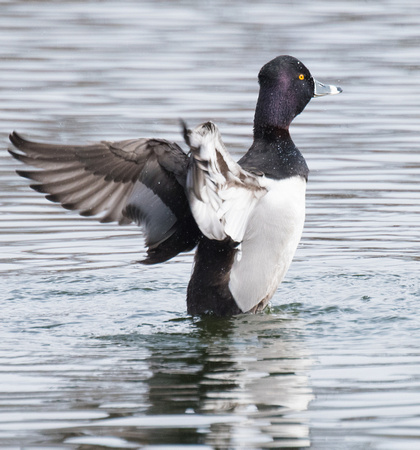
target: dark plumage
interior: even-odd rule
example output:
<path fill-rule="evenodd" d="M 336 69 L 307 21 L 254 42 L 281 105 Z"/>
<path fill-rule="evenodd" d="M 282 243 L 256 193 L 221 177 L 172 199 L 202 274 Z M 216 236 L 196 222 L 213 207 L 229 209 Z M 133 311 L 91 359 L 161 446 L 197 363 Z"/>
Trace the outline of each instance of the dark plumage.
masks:
<path fill-rule="evenodd" d="M 106 142 L 83 146 L 60 145 L 37 143 L 26 140 L 14 131 L 10 136 L 11 143 L 21 151 L 9 150 L 16 159 L 42 170 L 18 170 L 17 174 L 37 182 L 30 185 L 36 191 L 47 194 L 46 198 L 51 201 L 60 203 L 65 209 L 78 210 L 82 216 L 99 216 L 102 223 L 117 221 L 121 225 L 133 222 L 143 225 L 148 253 L 143 263 L 150 264 L 166 261 L 181 252 L 193 250 L 201 234 L 191 214 L 188 202 L 184 193 L 187 167 L 189 159 L 177 144 L 157 139 L 136 139 L 112 143 Z"/>
<path fill-rule="evenodd" d="M 189 131 L 184 126 L 184 137 L 191 150 L 191 156 L 185 154 L 177 144 L 161 139 L 136 139 L 76 146 L 47 144 L 28 141 L 15 132 L 9 136 L 14 148 L 9 150 L 12 156 L 36 169 L 16 171 L 19 175 L 33 180 L 32 189 L 45 194 L 46 198 L 85 216 L 97 216 L 101 222 L 136 223 L 143 226 L 147 249 L 146 265 L 162 262 L 197 246 L 195 265 L 187 293 L 187 305 L 189 314 L 213 313 L 220 316 L 256 311 L 264 308 L 287 270 L 299 240 L 304 216 L 304 189 L 308 174 L 306 162 L 289 135 L 289 126 L 295 116 L 299 114 L 313 96 L 339 93 L 342 89 L 317 83 L 303 64 L 291 56 L 280 56 L 266 64 L 259 73 L 260 92 L 254 119 L 254 141 L 248 152 L 236 164 L 227 153 L 216 126 L 209 122 Z"/>

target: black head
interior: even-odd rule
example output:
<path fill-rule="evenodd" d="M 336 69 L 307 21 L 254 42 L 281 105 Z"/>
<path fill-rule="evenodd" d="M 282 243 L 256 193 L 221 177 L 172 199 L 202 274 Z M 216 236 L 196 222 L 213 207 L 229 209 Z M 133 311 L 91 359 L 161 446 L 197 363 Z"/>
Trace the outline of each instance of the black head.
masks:
<path fill-rule="evenodd" d="M 313 97 L 314 81 L 309 71 L 303 63 L 292 56 L 284 55 L 275 58 L 263 66 L 260 71 L 258 77 L 260 85 L 269 85 L 274 83 L 280 86 L 284 85 L 287 89 L 291 85 L 299 89 L 308 89 L 308 94 L 312 92 Z"/>
<path fill-rule="evenodd" d="M 295 58 L 290 56 L 284 55 L 274 59 L 262 67 L 259 74 L 260 92 L 257 104 L 254 123 L 254 133 L 257 137 L 262 133 L 265 135 L 275 133 L 279 130 L 288 130 L 290 124 L 295 117 L 301 113 L 312 97 L 318 97 L 328 95 L 333 95 L 342 92 L 342 88 L 323 84 L 314 79 L 304 64 Z"/>
<path fill-rule="evenodd" d="M 257 128 L 262 126 L 287 129 L 294 118 L 303 111 L 304 108 L 314 95 L 315 82 L 309 71 L 302 62 L 291 56 L 279 56 L 263 66 L 259 73 L 260 94 L 259 96 L 255 118 L 255 127 Z"/>
<path fill-rule="evenodd" d="M 285 101 L 296 105 L 298 111 L 296 115 L 303 111 L 306 105 L 314 95 L 314 90 L 315 84 L 312 76 L 304 64 L 295 58 L 286 55 L 277 57 L 263 66 L 259 73 L 259 81 L 261 88 L 277 89 L 282 92 Z"/>

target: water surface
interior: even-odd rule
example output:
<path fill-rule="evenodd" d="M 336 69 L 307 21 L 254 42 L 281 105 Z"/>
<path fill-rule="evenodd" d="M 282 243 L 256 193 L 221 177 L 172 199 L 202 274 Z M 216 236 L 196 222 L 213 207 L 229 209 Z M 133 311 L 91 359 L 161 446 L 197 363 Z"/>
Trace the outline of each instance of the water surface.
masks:
<path fill-rule="evenodd" d="M 420 444 L 420 406 L 419 231 L 420 9 L 417 0 L 284 2 L 218 1 L 41 1 L 1 1 L 0 34 L 0 218 L 0 447 L 53 449 L 142 448 L 234 449 L 285 448 L 347 449 L 418 449 Z M 186 315 L 185 296 L 193 255 L 181 255 L 165 264 L 147 268 L 136 263 L 144 254 L 142 235 L 135 226 L 103 225 L 49 203 L 13 172 L 19 165 L 6 154 L 8 132 L 15 129 L 36 140 L 81 143 L 152 135 L 180 142 L 179 117 L 192 126 L 209 119 L 217 122 L 231 151 L 237 158 L 250 146 L 259 67 L 279 54 L 291 54 L 303 60 L 317 79 L 344 87 L 342 96 L 314 99 L 292 127 L 292 136 L 311 167 L 304 236 L 288 275 L 264 314 L 220 320 L 209 318 L 193 319 Z"/>

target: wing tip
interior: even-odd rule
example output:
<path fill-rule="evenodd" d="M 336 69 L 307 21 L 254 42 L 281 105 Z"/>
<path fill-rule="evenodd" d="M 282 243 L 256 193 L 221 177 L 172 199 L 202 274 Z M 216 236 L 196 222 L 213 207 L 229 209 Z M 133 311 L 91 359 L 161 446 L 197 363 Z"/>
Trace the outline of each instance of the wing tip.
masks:
<path fill-rule="evenodd" d="M 17 131 L 11 131 L 13 132 L 9 134 L 9 139 L 12 144 L 17 148 L 20 149 L 22 145 L 23 145 L 28 141 L 21 136 Z"/>
<path fill-rule="evenodd" d="M 24 178 L 31 179 L 33 179 L 32 178 L 29 172 L 25 170 L 16 170 L 15 172 L 20 176 Z M 19 157 L 16 157 L 16 159 L 20 160 Z"/>
<path fill-rule="evenodd" d="M 10 155 L 14 158 L 20 161 L 22 161 L 22 155 L 16 151 L 16 149 L 21 150 L 22 150 L 21 146 L 22 147 L 26 141 L 25 140 L 18 132 L 14 131 L 13 132 L 9 134 L 9 139 L 13 147 L 9 147 L 7 150 Z"/>

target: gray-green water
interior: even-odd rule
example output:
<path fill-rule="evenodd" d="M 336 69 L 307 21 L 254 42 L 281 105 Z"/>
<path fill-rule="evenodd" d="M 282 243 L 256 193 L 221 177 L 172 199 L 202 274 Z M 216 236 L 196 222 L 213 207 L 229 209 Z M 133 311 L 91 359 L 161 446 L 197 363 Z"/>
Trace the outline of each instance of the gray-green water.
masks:
<path fill-rule="evenodd" d="M 252 1 L 38 1 L 0 1 L 0 273 L 0 448 L 37 449 L 163 448 L 208 449 L 312 448 L 317 449 L 420 449 L 420 326 L 419 245 L 420 199 L 420 7 L 417 0 L 256 2 Z M 279 54 L 291 54 L 303 60 L 317 79 L 344 87 L 341 96 L 313 100 L 293 124 L 292 135 L 311 167 L 305 232 L 292 267 L 265 314 L 221 320 L 191 318 L 186 315 L 185 296 L 193 256 L 184 254 L 165 264 L 147 268 L 136 263 L 144 253 L 141 234 L 135 226 L 102 225 L 59 208 L 35 193 L 13 172 L 19 165 L 6 154 L 8 132 L 15 129 L 36 140 L 80 143 L 151 135 L 181 141 L 178 122 L 180 116 L 192 125 L 210 119 L 217 122 L 231 151 L 238 157 L 250 145 L 259 67 Z"/>

